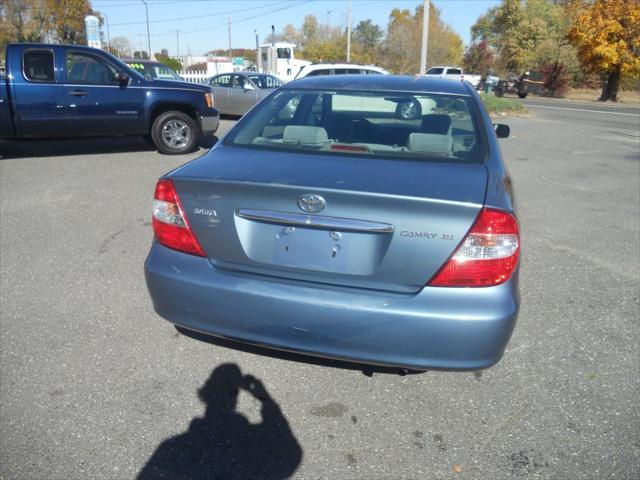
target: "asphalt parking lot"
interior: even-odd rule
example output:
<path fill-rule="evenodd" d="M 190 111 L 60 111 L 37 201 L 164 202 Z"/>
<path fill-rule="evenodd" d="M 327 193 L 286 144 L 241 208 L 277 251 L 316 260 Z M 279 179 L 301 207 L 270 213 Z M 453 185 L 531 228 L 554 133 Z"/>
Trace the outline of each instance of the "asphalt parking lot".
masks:
<path fill-rule="evenodd" d="M 354 366 L 292 357 L 279 358 L 256 349 L 239 349 L 184 336 L 154 313 L 144 284 L 143 263 L 151 241 L 150 208 L 156 178 L 206 150 L 180 157 L 161 156 L 141 138 L 0 143 L 0 478 L 107 479 L 134 478 L 157 461 L 173 462 L 177 478 L 188 478 L 188 459 L 172 457 L 172 447 L 179 441 L 210 454 L 212 478 L 230 478 L 227 459 L 252 463 L 263 478 L 482 479 L 521 478 L 550 479 L 634 479 L 640 477 L 640 327 L 638 322 L 640 287 L 640 118 L 638 109 L 542 102 L 530 101 L 530 117 L 506 118 L 513 134 L 503 142 L 503 151 L 516 188 L 523 241 L 521 280 L 522 305 L 519 322 L 503 360 L 493 368 L 479 372 L 432 372 L 403 376 L 381 371 L 365 374 Z M 265 392 L 238 390 L 237 370 L 263 384 Z M 225 119 L 221 133 L 234 122 Z M 264 455 L 266 445 L 278 454 Z"/>

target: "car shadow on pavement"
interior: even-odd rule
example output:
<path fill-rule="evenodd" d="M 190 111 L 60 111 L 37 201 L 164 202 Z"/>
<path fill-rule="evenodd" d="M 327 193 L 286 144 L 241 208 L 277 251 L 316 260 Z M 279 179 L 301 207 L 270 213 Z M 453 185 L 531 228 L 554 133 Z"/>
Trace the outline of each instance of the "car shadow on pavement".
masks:
<path fill-rule="evenodd" d="M 157 150 L 151 141 L 145 137 L 139 136 L 126 136 L 124 137 L 98 137 L 51 139 L 35 139 L 12 141 L 0 141 L 0 159 L 5 159 L 31 157 L 46 157 L 101 154 L 136 152 L 152 152 Z M 217 142 L 218 138 L 213 136 L 199 138 L 198 148 L 210 149 Z"/>
<path fill-rule="evenodd" d="M 299 363 L 303 363 L 347 370 L 355 370 L 360 371 L 366 376 L 371 377 L 374 373 L 381 374 L 391 374 L 410 375 L 426 373 L 428 371 L 420 371 L 407 369 L 364 364 L 307 355 L 254 345 L 244 343 L 223 338 L 211 336 L 184 328 L 179 326 L 175 326 L 176 330 L 182 334 L 193 339 L 221 347 L 242 351 L 248 353 Z"/>
<path fill-rule="evenodd" d="M 303 452 L 280 409 L 259 380 L 250 375 L 243 375 L 236 364 L 226 363 L 215 368 L 206 382 L 198 391 L 198 397 L 206 404 L 205 417 L 193 419 L 187 431 L 162 442 L 138 475 L 138 480 L 181 479 L 199 480 L 210 479 L 286 479 L 294 473 L 302 460 Z M 245 416 L 235 411 L 240 390 L 244 390 L 261 402 L 262 423 L 252 425 Z"/>

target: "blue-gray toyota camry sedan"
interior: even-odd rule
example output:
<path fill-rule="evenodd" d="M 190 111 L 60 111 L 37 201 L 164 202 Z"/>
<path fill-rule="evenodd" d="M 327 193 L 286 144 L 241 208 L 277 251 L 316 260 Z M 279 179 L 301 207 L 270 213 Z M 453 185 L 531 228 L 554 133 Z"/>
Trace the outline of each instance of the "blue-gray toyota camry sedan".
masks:
<path fill-rule="evenodd" d="M 277 349 L 351 361 L 413 369 L 476 369 L 488 367 L 500 360 L 515 324 L 519 303 L 517 282 L 520 238 L 509 179 L 496 138 L 509 134 L 506 125 L 494 126 L 473 88 L 465 82 L 410 77 L 346 75 L 307 78 L 284 85 L 252 109 L 209 153 L 163 176 L 157 183 L 153 205 L 154 242 L 145 264 L 147 285 L 157 313 L 177 325 L 195 331 Z"/>

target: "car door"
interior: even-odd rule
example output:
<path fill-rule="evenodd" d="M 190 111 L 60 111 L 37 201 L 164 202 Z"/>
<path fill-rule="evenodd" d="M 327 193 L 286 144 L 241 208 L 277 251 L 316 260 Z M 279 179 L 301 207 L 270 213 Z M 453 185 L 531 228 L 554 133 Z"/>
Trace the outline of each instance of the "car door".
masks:
<path fill-rule="evenodd" d="M 241 74 L 232 74 L 231 86 L 229 90 L 229 109 L 231 114 L 236 115 L 242 115 L 245 113 L 257 103 L 258 97 L 256 88 L 246 76 Z"/>
<path fill-rule="evenodd" d="M 22 54 L 22 72 L 9 77 L 13 87 L 13 91 L 17 134 L 21 136 L 58 136 L 64 134 L 67 129 L 67 112 L 65 106 L 63 86 L 56 75 L 54 51 L 50 48 L 27 48 Z"/>
<path fill-rule="evenodd" d="M 113 135 L 140 134 L 144 133 L 144 90 L 134 84 L 138 81 L 130 78 L 128 82 L 119 82 L 115 77 L 119 71 L 116 65 L 97 55 L 87 51 L 67 49 L 65 59 L 65 69 L 66 77 L 64 88 L 70 119 L 70 127 L 77 135 Z"/>
<path fill-rule="evenodd" d="M 214 107 L 222 114 L 229 114 L 228 90 L 230 86 L 231 78 L 231 74 L 221 74 L 210 79 L 209 83 L 213 90 L 214 98 Z"/>

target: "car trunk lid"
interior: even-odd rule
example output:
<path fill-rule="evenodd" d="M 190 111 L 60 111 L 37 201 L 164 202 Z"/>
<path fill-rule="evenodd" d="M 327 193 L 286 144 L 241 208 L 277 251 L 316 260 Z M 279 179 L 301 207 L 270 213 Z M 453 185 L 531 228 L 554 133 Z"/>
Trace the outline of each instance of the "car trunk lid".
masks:
<path fill-rule="evenodd" d="M 448 259 L 472 225 L 483 203 L 486 187 L 486 170 L 482 164 L 470 164 L 374 158 L 365 156 L 284 152 L 231 147 L 216 148 L 206 159 L 188 164 L 172 174 L 177 191 L 194 233 L 213 264 L 221 268 L 320 283 L 407 293 L 419 291 Z M 325 202 L 320 211 L 305 211 L 305 200 Z"/>

